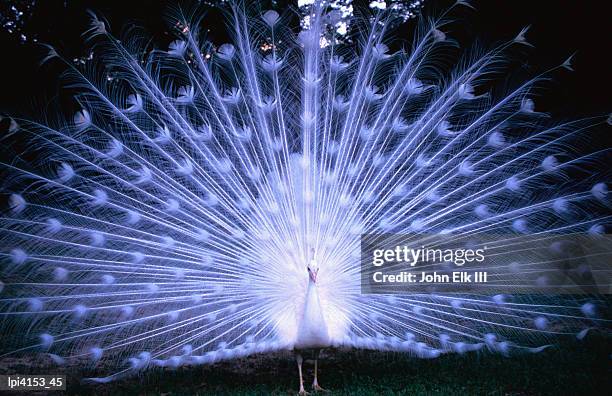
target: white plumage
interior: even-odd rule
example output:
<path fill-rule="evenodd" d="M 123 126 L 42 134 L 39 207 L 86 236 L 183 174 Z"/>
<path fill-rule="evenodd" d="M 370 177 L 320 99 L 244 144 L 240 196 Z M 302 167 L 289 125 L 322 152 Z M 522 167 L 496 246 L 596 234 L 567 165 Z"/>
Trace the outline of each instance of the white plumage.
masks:
<path fill-rule="evenodd" d="M 328 331 L 327 325 L 324 317 L 316 282 L 312 277 L 309 277 L 303 309 L 303 313 L 300 317 L 298 325 L 297 336 L 294 344 L 294 348 L 299 350 L 306 349 L 319 349 L 331 346 L 331 340 Z M 312 259 L 309 266 L 310 271 L 314 271 L 318 272 L 319 267 L 316 260 Z"/>

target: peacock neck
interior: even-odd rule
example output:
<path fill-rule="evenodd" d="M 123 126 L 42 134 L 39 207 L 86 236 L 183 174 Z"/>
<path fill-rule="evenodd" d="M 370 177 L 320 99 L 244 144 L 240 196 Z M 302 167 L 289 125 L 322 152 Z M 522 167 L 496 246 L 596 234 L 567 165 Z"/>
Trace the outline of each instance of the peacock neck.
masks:
<path fill-rule="evenodd" d="M 318 309 L 319 301 L 318 296 L 317 285 L 313 280 L 309 278 L 309 280 L 306 292 L 306 305 L 316 305 Z"/>
<path fill-rule="evenodd" d="M 309 283 L 307 287 L 302 315 L 295 345 L 296 349 L 309 348 L 321 348 L 329 345 L 329 335 L 325 319 L 321 308 L 317 284 L 310 278 Z"/>

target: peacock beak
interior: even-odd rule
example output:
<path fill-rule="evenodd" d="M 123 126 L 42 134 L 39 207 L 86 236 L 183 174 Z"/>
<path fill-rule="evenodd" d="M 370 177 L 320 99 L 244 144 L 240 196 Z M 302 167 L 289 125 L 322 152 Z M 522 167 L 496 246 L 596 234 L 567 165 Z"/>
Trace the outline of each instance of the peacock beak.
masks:
<path fill-rule="evenodd" d="M 318 270 L 316 271 L 309 270 L 309 275 L 311 280 L 315 283 L 317 282 L 317 276 Z"/>

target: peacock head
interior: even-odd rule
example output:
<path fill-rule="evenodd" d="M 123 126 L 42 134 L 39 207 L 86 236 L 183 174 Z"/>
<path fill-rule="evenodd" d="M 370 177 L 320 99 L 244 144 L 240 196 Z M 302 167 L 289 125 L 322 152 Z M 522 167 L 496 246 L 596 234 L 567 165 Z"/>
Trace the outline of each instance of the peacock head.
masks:
<path fill-rule="evenodd" d="M 313 283 L 317 283 L 318 266 L 317 266 L 315 261 L 313 260 L 307 267 L 308 272 L 309 276 Z"/>
<path fill-rule="evenodd" d="M 311 249 L 311 253 L 310 255 L 311 259 L 308 265 L 307 264 L 307 269 L 309 276 L 313 283 L 317 283 L 317 276 L 319 269 L 318 263 L 315 259 L 315 253 L 314 249 Z"/>

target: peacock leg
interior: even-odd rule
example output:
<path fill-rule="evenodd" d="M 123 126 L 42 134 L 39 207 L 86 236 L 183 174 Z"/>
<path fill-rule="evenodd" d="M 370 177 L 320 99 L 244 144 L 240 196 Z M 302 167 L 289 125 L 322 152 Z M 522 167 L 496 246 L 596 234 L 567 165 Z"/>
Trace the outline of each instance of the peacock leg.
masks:
<path fill-rule="evenodd" d="M 314 373 L 313 390 L 317 392 L 326 392 L 328 391 L 319 386 L 317 378 L 318 359 L 320 351 L 321 350 L 316 350 L 315 352 L 314 367 Z"/>
<path fill-rule="evenodd" d="M 301 354 L 297 353 L 296 354 L 296 358 L 298 366 L 299 377 L 300 387 L 299 391 L 299 395 L 303 396 L 304 395 L 308 395 L 308 392 L 305 391 L 303 383 L 302 366 L 303 360 Z"/>

